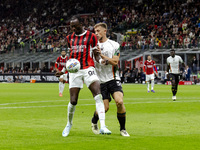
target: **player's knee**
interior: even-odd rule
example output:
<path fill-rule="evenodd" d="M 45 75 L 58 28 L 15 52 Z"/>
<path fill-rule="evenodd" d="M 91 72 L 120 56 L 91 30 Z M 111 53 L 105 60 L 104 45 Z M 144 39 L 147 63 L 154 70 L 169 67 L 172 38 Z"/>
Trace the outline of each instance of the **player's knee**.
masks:
<path fill-rule="evenodd" d="M 176 84 L 174 80 L 172 80 L 172 86 L 176 86 L 174 85 Z"/>
<path fill-rule="evenodd" d="M 77 101 L 75 100 L 71 100 L 70 104 L 71 103 L 73 105 L 77 105 Z"/>
<path fill-rule="evenodd" d="M 123 105 L 123 100 L 121 99 L 117 101 L 116 100 L 116 104 L 118 108 L 121 108 Z"/>

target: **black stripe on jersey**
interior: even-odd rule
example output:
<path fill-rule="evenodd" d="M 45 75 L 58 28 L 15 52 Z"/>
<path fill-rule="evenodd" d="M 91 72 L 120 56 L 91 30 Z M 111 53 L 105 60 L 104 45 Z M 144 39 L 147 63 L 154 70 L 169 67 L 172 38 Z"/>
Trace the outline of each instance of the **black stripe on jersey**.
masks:
<path fill-rule="evenodd" d="M 89 51 L 88 51 L 90 48 L 90 44 L 92 33 L 93 32 L 89 32 L 89 34 L 87 44 L 86 52 L 86 56 L 85 63 L 87 67 L 88 65 L 88 64 L 87 60 Z M 90 54 L 89 53 L 89 55 L 90 55 Z"/>
<path fill-rule="evenodd" d="M 82 45 L 84 45 L 84 40 L 86 37 L 87 33 L 85 34 L 84 35 L 82 39 L 81 44 Z M 83 62 L 83 55 L 84 51 L 82 52 L 81 53 L 80 62 Z M 81 69 L 83 69 L 83 63 L 81 63 Z M 83 47 L 83 49 L 84 49 L 84 48 Z"/>
<path fill-rule="evenodd" d="M 77 40 L 76 44 L 74 44 L 78 46 L 78 48 L 76 52 L 76 59 L 78 59 L 80 51 L 79 53 L 79 45 L 80 47 L 79 42 L 81 37 L 80 36 L 76 36 Z"/>
<path fill-rule="evenodd" d="M 71 48 L 70 41 L 72 34 L 68 36 L 67 41 L 67 45 L 70 49 Z"/>
<path fill-rule="evenodd" d="M 74 36 L 75 37 L 73 33 L 73 36 L 71 34 L 72 38 L 71 36 L 70 40 L 73 39 L 71 47 L 72 46 L 74 46 L 75 39 Z M 73 52 L 72 53 L 71 59 L 72 58 L 74 58 L 74 52 Z M 73 50 L 72 48 L 72 52 Z"/>
<path fill-rule="evenodd" d="M 92 47 L 95 47 L 96 40 L 94 36 L 92 37 L 93 43 Z"/>

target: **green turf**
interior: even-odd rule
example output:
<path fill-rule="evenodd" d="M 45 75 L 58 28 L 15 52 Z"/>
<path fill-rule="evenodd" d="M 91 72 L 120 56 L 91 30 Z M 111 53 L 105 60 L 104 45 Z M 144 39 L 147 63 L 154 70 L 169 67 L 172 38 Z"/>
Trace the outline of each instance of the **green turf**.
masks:
<path fill-rule="evenodd" d="M 77 150 L 96 150 L 103 149 L 122 150 L 122 149 L 131 150 L 195 150 L 199 149 L 200 133 L 200 86 L 195 85 L 179 86 L 179 90 L 177 96 L 177 102 L 171 101 L 171 86 L 163 85 L 155 85 L 155 89 L 156 93 L 147 93 L 145 85 L 129 84 L 123 85 L 124 93 L 124 101 L 127 112 L 127 122 L 126 127 L 131 137 L 121 137 L 119 133 L 119 125 L 116 116 L 116 107 L 113 100 L 110 104 L 110 109 L 106 116 L 106 124 L 113 134 L 109 135 L 94 135 L 91 130 L 91 118 L 95 109 L 95 103 L 89 90 L 85 87 L 81 91 L 73 122 L 74 123 L 69 136 L 64 139 L 61 135 L 67 121 L 67 105 L 69 101 L 68 85 L 66 85 L 64 95 L 61 99 L 58 95 L 58 84 L 32 84 L 27 83 L 23 84 L 0 84 L 0 150 L 6 149 L 23 150 L 37 149 L 38 150 Z"/>

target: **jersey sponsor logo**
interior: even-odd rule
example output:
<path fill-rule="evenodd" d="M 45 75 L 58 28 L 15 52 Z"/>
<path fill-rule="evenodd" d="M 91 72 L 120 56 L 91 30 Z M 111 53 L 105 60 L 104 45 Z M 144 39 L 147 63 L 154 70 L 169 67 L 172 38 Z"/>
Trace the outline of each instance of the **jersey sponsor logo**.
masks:
<path fill-rule="evenodd" d="M 154 66 L 150 65 L 147 65 L 148 68 L 152 68 Z"/>
<path fill-rule="evenodd" d="M 66 63 L 62 62 L 61 64 L 60 62 L 60 65 L 65 66 Z"/>
<path fill-rule="evenodd" d="M 72 46 L 72 49 L 76 51 L 78 50 L 78 52 L 83 52 L 85 48 L 86 50 L 87 46 L 85 45 L 74 45 L 76 46 Z"/>

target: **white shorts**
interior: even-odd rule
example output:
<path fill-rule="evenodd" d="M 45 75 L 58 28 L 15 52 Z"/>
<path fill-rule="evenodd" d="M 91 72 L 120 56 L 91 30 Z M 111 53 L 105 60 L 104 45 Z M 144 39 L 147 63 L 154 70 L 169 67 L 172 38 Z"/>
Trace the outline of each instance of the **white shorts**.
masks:
<path fill-rule="evenodd" d="M 154 80 L 154 74 L 149 74 L 151 75 L 146 75 L 146 81 L 153 80 Z"/>
<path fill-rule="evenodd" d="M 66 81 L 68 81 L 67 75 L 69 74 L 64 74 L 62 75 L 61 75 L 59 79 L 62 78 Z"/>
<path fill-rule="evenodd" d="M 99 81 L 99 79 L 97 75 L 96 74 L 95 68 L 94 67 L 90 67 L 86 69 L 82 69 L 75 73 L 69 73 L 69 88 L 73 88 L 75 87 L 79 88 L 83 88 L 83 81 L 87 86 L 88 88 L 93 82 L 98 81 Z"/>

